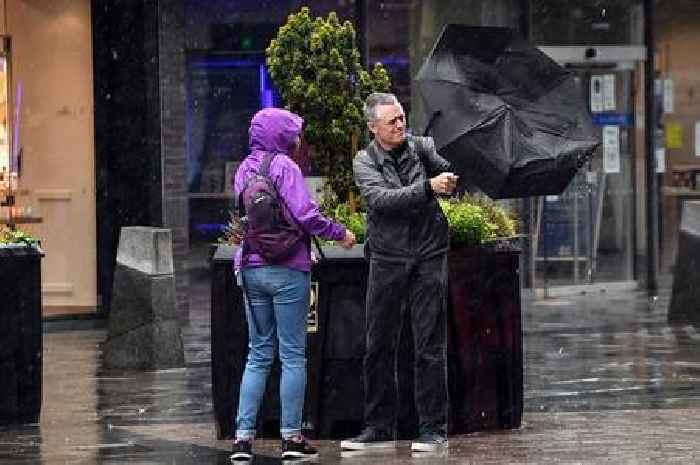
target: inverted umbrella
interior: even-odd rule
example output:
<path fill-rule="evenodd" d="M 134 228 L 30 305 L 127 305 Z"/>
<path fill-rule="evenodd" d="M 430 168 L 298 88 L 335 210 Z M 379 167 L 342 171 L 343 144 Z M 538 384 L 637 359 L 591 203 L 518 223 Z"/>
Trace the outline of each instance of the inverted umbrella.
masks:
<path fill-rule="evenodd" d="M 580 84 L 575 76 L 565 70 L 536 48 L 517 38 L 511 29 L 457 25 L 447 25 L 416 78 L 418 89 L 423 100 L 427 124 L 426 133 L 434 138 L 437 150 L 452 163 L 454 170 L 466 183 L 477 187 L 493 198 L 508 198 L 561 193 L 581 166 L 590 158 L 600 142 L 586 105 Z"/>

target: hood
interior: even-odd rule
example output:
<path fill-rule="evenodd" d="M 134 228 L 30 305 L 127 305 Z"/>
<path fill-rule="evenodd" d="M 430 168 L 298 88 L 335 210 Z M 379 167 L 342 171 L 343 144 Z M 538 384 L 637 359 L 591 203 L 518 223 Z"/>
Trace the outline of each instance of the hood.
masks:
<path fill-rule="evenodd" d="M 257 150 L 272 153 L 281 153 L 289 155 L 294 147 L 297 137 L 301 135 L 303 120 L 300 116 L 287 110 L 276 108 L 267 108 L 257 112 L 252 119 L 249 131 L 249 143 L 251 151 Z"/>

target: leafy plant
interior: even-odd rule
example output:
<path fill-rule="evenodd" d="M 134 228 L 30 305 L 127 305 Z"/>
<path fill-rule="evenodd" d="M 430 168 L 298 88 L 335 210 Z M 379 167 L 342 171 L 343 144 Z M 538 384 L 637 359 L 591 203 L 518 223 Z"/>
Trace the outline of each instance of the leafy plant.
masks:
<path fill-rule="evenodd" d="M 364 100 L 371 92 L 390 90 L 390 79 L 386 71 L 378 62 L 369 73 L 360 63 L 360 54 L 355 43 L 355 30 L 349 21 L 340 22 L 334 11 L 325 18 L 312 18 L 308 7 L 303 7 L 298 13 L 290 15 L 286 24 L 282 26 L 266 51 L 269 72 L 288 108 L 305 118 L 304 136 L 307 142 L 314 146 L 318 165 L 321 173 L 341 200 L 346 200 L 353 188 L 352 173 L 353 148 L 364 142 L 366 132 L 362 111 Z"/>
<path fill-rule="evenodd" d="M 490 241 L 505 238 L 511 238 L 516 235 L 516 227 L 517 221 L 511 212 L 501 206 L 496 202 L 486 197 L 480 196 L 464 196 L 459 198 L 441 199 L 439 203 L 448 221 L 452 247 L 462 247 L 477 246 Z M 345 225 L 355 234 L 358 243 L 364 241 L 366 236 L 366 214 L 360 211 L 352 212 L 348 202 L 339 202 L 328 191 L 324 196 L 321 205 L 323 212 L 328 216 Z"/>
<path fill-rule="evenodd" d="M 511 213 L 489 198 L 481 196 L 464 196 L 460 198 L 445 200 L 440 200 L 440 205 L 447 218 L 449 226 L 452 246 L 456 247 L 477 245 L 500 238 L 513 237 L 516 232 L 516 221 Z"/>
<path fill-rule="evenodd" d="M 476 205 L 465 202 L 443 200 L 440 203 L 449 225 L 451 241 L 452 246 L 471 246 L 481 244 L 483 241 L 495 238 L 495 225 L 489 223 L 488 219 L 482 208 Z"/>
<path fill-rule="evenodd" d="M 17 244 L 29 246 L 37 246 L 39 242 L 37 239 L 25 232 L 18 229 L 12 229 L 8 227 L 4 226 L 0 226 L 0 245 L 13 244 Z"/>
<path fill-rule="evenodd" d="M 230 209 L 229 214 L 229 219 L 227 223 L 223 229 L 223 235 L 218 238 L 218 243 L 230 245 L 238 245 L 242 232 L 242 228 L 240 220 L 237 213 Z"/>
<path fill-rule="evenodd" d="M 334 207 L 332 211 L 326 213 L 337 222 L 344 225 L 355 235 L 357 244 L 364 242 L 366 235 L 366 213 L 358 211 L 353 211 L 348 203 L 340 203 Z"/>

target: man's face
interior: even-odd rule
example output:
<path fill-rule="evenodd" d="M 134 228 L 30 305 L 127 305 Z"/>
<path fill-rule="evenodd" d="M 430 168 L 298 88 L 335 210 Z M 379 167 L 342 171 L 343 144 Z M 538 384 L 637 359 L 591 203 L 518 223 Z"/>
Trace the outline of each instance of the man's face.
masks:
<path fill-rule="evenodd" d="M 390 104 L 388 105 L 379 105 L 376 109 L 376 119 L 368 123 L 368 127 L 382 147 L 389 150 L 399 146 L 405 141 L 405 116 L 402 107 L 397 104 Z"/>

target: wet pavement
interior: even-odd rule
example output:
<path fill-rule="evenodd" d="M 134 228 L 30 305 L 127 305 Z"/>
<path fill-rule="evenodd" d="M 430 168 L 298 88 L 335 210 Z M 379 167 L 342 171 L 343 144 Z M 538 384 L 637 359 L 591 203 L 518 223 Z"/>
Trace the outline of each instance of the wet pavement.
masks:
<path fill-rule="evenodd" d="M 688 325 L 670 326 L 666 324 L 667 291 L 651 305 L 643 292 L 584 295 L 546 300 L 525 299 L 523 308 L 526 358 L 524 427 L 516 431 L 491 432 L 451 437 L 447 455 L 413 457 L 406 442 L 391 454 L 341 456 L 337 441 L 320 441 L 320 463 L 331 464 L 569 464 L 633 464 L 700 463 L 700 329 Z M 40 425 L 0 428 L 0 464 L 228 464 L 230 443 L 216 440 L 211 395 L 207 280 L 200 280 L 192 292 L 191 324 L 185 329 L 186 368 L 149 372 L 106 370 L 101 365 L 100 345 L 107 332 L 83 323 L 80 329 L 67 329 L 65 324 L 48 324 L 44 337 L 44 398 Z M 255 464 L 280 464 L 278 441 L 257 441 Z"/>

